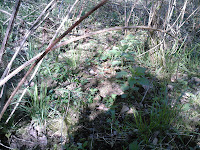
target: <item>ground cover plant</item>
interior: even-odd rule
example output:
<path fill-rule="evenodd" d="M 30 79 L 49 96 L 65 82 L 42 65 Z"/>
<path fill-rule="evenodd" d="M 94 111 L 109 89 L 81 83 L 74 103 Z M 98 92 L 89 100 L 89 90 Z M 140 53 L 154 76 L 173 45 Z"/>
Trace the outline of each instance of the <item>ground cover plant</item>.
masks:
<path fill-rule="evenodd" d="M 124 1 L 118 0 L 107 1 L 91 0 L 80 0 L 72 1 L 66 0 L 58 1 L 54 0 L 45 1 L 41 0 L 27 1 L 15 0 L 17 1 L 3 0 L 0 4 L 0 39 L 1 43 L 0 58 L 0 82 L 1 98 L 0 145 L 1 149 L 65 149 L 69 150 L 84 149 L 116 149 L 132 150 L 149 149 L 200 149 L 200 118 L 199 114 L 200 100 L 200 47 L 199 43 L 200 21 L 199 15 L 200 3 L 196 0 L 159 0 L 141 1 L 129 0 Z M 27 75 L 28 65 L 36 61 L 31 73 L 18 91 L 16 90 L 21 79 Z M 88 14 L 92 9 L 96 8 L 92 14 Z M 9 100 L 12 100 L 10 105 L 6 106 Z M 50 52 L 46 55 L 45 50 Z M 17 93 L 13 95 L 14 89 Z M 41 57 L 42 52 L 45 57 Z"/>

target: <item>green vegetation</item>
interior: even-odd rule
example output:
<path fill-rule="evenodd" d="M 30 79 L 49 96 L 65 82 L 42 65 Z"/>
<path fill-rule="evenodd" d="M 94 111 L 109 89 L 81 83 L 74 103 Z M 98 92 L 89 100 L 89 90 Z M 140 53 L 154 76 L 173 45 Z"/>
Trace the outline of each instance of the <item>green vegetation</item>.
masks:
<path fill-rule="evenodd" d="M 0 122 L 0 149 L 7 147 L 15 149 L 64 149 L 68 150 L 107 149 L 133 150 L 148 149 L 188 149 L 195 150 L 200 148 L 200 74 L 200 42 L 198 37 L 200 32 L 199 23 L 200 19 L 199 9 L 195 10 L 200 5 L 197 1 L 187 2 L 166 0 L 154 1 L 115 0 L 117 1 L 110 1 L 87 18 L 69 34 L 61 40 L 65 41 L 101 30 L 117 26 L 134 26 L 134 28 L 104 32 L 75 41 L 51 51 L 44 59 L 38 70 L 37 74 L 31 82 L 27 92 L 20 101 L 16 111 L 6 125 L 6 121 L 29 81 L 18 91 L 9 107 Z M 38 27 L 27 39 L 11 68 L 12 71 L 46 49 L 64 18 L 68 15 L 68 19 L 57 35 L 60 35 L 82 16 L 101 1 L 84 0 L 74 1 L 64 0 L 57 2 L 44 20 L 38 23 Z M 10 61 L 17 48 L 37 18 L 48 4 L 45 0 L 22 1 L 1 63 L 0 76 Z M 3 0 L 0 4 L 0 38 L 1 44 L 5 35 L 10 16 L 6 12 L 11 14 L 16 1 Z M 7 82 L 4 91 L 6 102 L 17 84 L 27 71 L 28 67 Z M 163 31 L 154 31 L 155 27 Z M 70 11 L 74 3 L 74 8 Z"/>

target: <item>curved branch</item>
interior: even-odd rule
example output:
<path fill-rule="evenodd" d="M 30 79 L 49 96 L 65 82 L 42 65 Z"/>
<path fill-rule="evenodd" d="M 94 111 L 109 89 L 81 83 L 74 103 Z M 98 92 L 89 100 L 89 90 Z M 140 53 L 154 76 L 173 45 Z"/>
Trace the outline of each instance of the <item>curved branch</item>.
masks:
<path fill-rule="evenodd" d="M 79 40 L 85 38 L 89 37 L 94 35 L 103 33 L 116 30 L 131 29 L 139 29 L 152 30 L 161 32 L 165 33 L 169 35 L 175 39 L 181 42 L 183 41 L 177 38 L 171 34 L 164 30 L 153 28 L 148 27 L 144 26 L 128 26 L 126 27 L 116 27 L 105 29 L 90 33 L 88 33 L 84 35 L 74 38 L 67 40 L 63 42 L 58 45 L 56 45 L 51 49 L 52 51 L 58 48 L 68 44 Z M 16 69 L 2 80 L 0 80 L 0 86 L 2 86 L 4 84 L 10 79 L 22 70 L 27 66 L 31 64 L 34 61 L 40 57 L 42 53 L 40 53 L 38 54 L 34 57 Z"/>
<path fill-rule="evenodd" d="M 126 27 L 117 27 L 109 28 L 105 29 L 90 33 L 84 35 L 71 39 L 65 41 L 61 43 L 60 44 L 53 47 L 52 50 L 54 50 L 58 48 L 68 44 L 75 41 L 85 38 L 98 34 L 107 32 L 117 30 L 132 29 L 141 29 L 150 30 L 157 31 L 168 34 L 168 35 L 172 37 L 180 42 L 183 42 L 181 41 L 183 40 L 179 39 L 171 34 L 167 31 L 161 29 L 153 28 L 145 26 L 128 26 Z"/>

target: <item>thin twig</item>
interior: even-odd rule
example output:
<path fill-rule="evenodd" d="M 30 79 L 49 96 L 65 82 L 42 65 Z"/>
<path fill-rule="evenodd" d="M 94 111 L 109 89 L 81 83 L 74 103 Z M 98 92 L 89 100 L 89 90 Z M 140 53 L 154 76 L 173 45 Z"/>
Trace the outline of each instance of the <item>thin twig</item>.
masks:
<path fill-rule="evenodd" d="M 2 80 L 7 76 L 10 71 L 12 64 L 17 56 L 18 54 L 21 50 L 24 44 L 29 36 L 34 30 L 38 28 L 39 24 L 45 20 L 48 15 L 48 12 L 47 15 L 42 19 L 44 20 L 40 21 L 42 17 L 47 11 L 48 10 L 50 9 L 50 11 L 52 7 L 50 6 L 57 0 L 52 0 L 46 7 L 40 15 L 36 20 L 32 26 L 29 30 L 25 35 L 24 39 L 23 40 L 20 44 L 20 47 L 16 49 L 18 50 L 15 51 L 15 53 L 9 63 L 4 71 L 3 76 L 2 74 L 1 80 Z M 4 87 L 6 86 L 3 86 L 2 90 L 1 88 L 1 93 L 0 98 L 2 98 L 1 100 L 1 103 L 4 103 L 4 99 L 2 97 L 3 95 Z"/>
<path fill-rule="evenodd" d="M 175 1 L 172 3 L 173 0 L 170 0 L 169 3 L 167 14 L 165 18 L 164 24 L 163 25 L 164 29 L 166 29 L 167 31 L 169 24 L 169 23 L 172 17 L 176 3 L 176 1 Z M 166 26 L 167 24 L 167 28 Z"/>
<path fill-rule="evenodd" d="M 144 95 L 140 103 L 141 104 L 142 104 L 145 98 L 148 91 L 149 91 L 150 87 L 151 86 L 153 81 L 150 81 L 152 82 L 148 85 Z"/>
<path fill-rule="evenodd" d="M 0 13 L 1 12 L 7 15 L 11 16 L 13 15 L 8 12 L 4 10 L 0 9 Z M 23 20 L 18 16 L 15 17 L 20 20 L 22 23 Z M 9 19 L 10 21 L 10 18 Z"/>
<path fill-rule="evenodd" d="M 163 39 L 161 42 L 154 47 L 147 51 L 139 55 L 136 56 L 139 57 L 140 57 L 147 53 L 148 53 L 156 48 L 161 45 L 164 41 Z"/>
<path fill-rule="evenodd" d="M 130 20 L 132 13 L 135 7 L 136 3 L 134 3 L 131 8 L 131 10 L 127 19 L 127 27 Z"/>
<path fill-rule="evenodd" d="M 128 26 L 127 15 L 127 0 L 125 0 L 124 4 L 125 2 L 124 10 L 124 14 L 125 26 Z M 127 34 L 127 30 L 125 28 L 125 36 Z"/>
<path fill-rule="evenodd" d="M 15 148 L 12 148 L 5 145 L 1 143 L 0 144 L 1 146 L 7 149 L 15 150 Z"/>
<path fill-rule="evenodd" d="M 3 79 L 1 80 L 0 78 L 0 87 L 3 85 L 10 79 L 17 74 L 26 67 L 32 63 L 42 55 L 42 52 L 38 54 L 34 57 L 28 61 L 26 62 L 16 69 L 11 73 L 8 75 Z"/>
<path fill-rule="evenodd" d="M 182 11 L 181 11 L 180 25 L 179 26 L 182 24 L 185 13 L 185 10 L 186 10 L 187 2 L 188 2 L 188 0 L 185 0 L 185 2 L 183 6 Z M 181 28 L 179 27 L 179 28 Z"/>
<path fill-rule="evenodd" d="M 1 80 L 8 74 L 13 62 L 17 56 L 24 44 L 29 36 L 32 32 L 33 31 L 36 29 L 37 29 L 39 23 L 42 17 L 49 8 L 50 8 L 54 1 L 55 1 L 57 0 L 52 0 L 46 7 L 40 15 L 35 21 L 31 28 L 29 30 L 25 35 L 24 39 L 23 40 L 20 44 L 20 47 L 16 50 L 14 55 L 13 56 L 11 60 L 7 66 L 7 67 L 4 72 L 1 78 Z"/>
<path fill-rule="evenodd" d="M 40 66 L 42 62 L 42 59 L 38 64 L 35 70 L 30 79 L 28 83 L 28 86 L 24 89 L 22 94 L 18 100 L 14 108 L 6 121 L 5 123 L 6 125 L 14 113 L 22 99 L 26 92 L 30 86 L 31 82 L 35 76 L 37 72 L 38 71 Z"/>
<path fill-rule="evenodd" d="M 50 42 L 48 46 L 50 46 L 53 42 L 60 31 L 64 25 L 64 23 L 68 20 L 69 16 L 72 11 L 74 7 L 77 3 L 79 0 L 76 0 L 70 9 L 68 13 L 65 18 L 64 18 L 62 22 L 56 31 L 56 32 Z"/>
<path fill-rule="evenodd" d="M 29 81 L 29 84 L 23 92 L 16 104 L 14 108 L 8 118 L 5 123 L 7 124 L 10 119 L 14 113 L 15 111 L 22 99 L 30 85 L 30 84 L 37 72 L 39 68 L 42 63 L 43 59 L 38 63 L 38 64 L 36 68 Z M 52 43 L 53 41 L 57 35 L 61 28 L 64 24 L 64 22 L 68 19 L 69 15 L 69 12 L 67 16 L 68 17 L 66 17 L 61 25 L 56 32 L 56 35 L 55 33 L 53 40 L 52 38 Z M 76 3 L 71 7 L 75 7 L 73 6 L 79 1 L 77 0 L 76 1 Z M 70 9 L 70 13 L 72 10 L 73 9 Z M 46 18 L 48 15 L 45 16 L 45 17 Z"/>
<path fill-rule="evenodd" d="M 20 3 L 21 5 L 21 0 L 17 0 L 14 8 L 13 9 L 13 13 L 10 20 L 9 25 L 8 25 L 6 33 L 3 41 L 2 44 L 0 52 L 0 64 L 2 61 L 2 57 L 4 53 L 6 45 L 10 35 L 13 25 L 19 9 Z"/>
<path fill-rule="evenodd" d="M 183 22 L 181 22 L 183 23 L 179 25 L 179 28 L 181 28 L 189 18 L 193 16 L 196 11 L 200 8 L 200 6 L 198 7 L 192 12 L 188 18 L 185 18 L 187 19 Z"/>

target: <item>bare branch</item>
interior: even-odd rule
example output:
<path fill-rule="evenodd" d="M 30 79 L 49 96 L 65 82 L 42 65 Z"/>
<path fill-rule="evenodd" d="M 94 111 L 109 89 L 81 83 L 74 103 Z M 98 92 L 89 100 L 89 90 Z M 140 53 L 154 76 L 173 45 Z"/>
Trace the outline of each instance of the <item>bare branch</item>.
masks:
<path fill-rule="evenodd" d="M 68 44 L 75 41 L 88 37 L 98 34 L 107 32 L 117 30 L 132 29 L 139 29 L 150 30 L 157 31 L 168 34 L 169 35 L 180 42 L 181 42 L 183 41 L 179 39 L 168 32 L 164 30 L 155 28 L 153 28 L 145 26 L 128 26 L 126 27 L 116 27 L 105 29 L 98 31 L 86 34 L 82 36 L 77 37 L 63 42 L 60 44 L 52 48 L 54 49 L 51 50 L 54 50 L 60 47 Z"/>
<path fill-rule="evenodd" d="M 6 45 L 10 35 L 14 22 L 18 12 L 21 1 L 22 0 L 17 0 L 14 8 L 13 9 L 13 13 L 10 20 L 9 25 L 8 25 L 6 33 L 4 38 L 0 52 L 0 64 L 2 61 L 2 57 L 4 53 Z"/>
<path fill-rule="evenodd" d="M 5 79 L 0 80 L 0 86 L 4 85 L 7 81 L 17 74 L 26 67 L 32 63 L 41 56 L 42 52 L 40 53 L 28 61 L 26 62 L 22 65 L 16 69 L 11 73 L 4 78 Z"/>
<path fill-rule="evenodd" d="M 19 103 L 20 103 L 22 99 L 29 87 L 31 82 L 35 76 L 37 72 L 38 71 L 40 66 L 42 62 L 42 59 L 38 64 L 33 74 L 32 74 L 30 79 L 28 83 L 28 86 L 24 89 L 22 94 L 18 100 L 14 108 L 8 118 L 5 123 L 7 124 L 10 119 L 19 105 Z"/>
<path fill-rule="evenodd" d="M 56 3 L 56 0 L 52 0 L 46 7 L 40 15 L 36 20 L 32 26 L 29 30 L 25 35 L 25 36 L 23 40 L 20 44 L 20 45 L 19 49 L 18 47 L 14 54 L 12 58 L 6 68 L 1 78 L 2 81 L 5 77 L 6 76 L 7 76 L 10 71 L 10 69 L 14 61 L 18 54 L 21 50 L 24 44 L 31 33 L 36 29 L 37 29 L 41 22 L 43 22 L 45 20 L 49 13 L 46 14 L 45 17 L 43 17 L 43 20 L 41 20 L 44 15 L 47 11 L 53 9 L 54 3 L 55 1 Z M 2 87 L 0 95 L 1 101 L 2 105 L 4 102 L 4 98 L 2 98 L 4 90 L 4 85 L 3 88 Z M 1 106 L 0 108 L 1 110 Z"/>
<path fill-rule="evenodd" d="M 56 31 L 55 35 L 54 36 L 51 40 L 48 46 L 50 46 L 53 42 L 61 29 L 64 25 L 64 24 L 68 19 L 70 14 L 74 7 L 77 3 L 79 0 L 76 0 L 72 6 L 71 7 L 68 13 L 65 18 L 64 18 L 62 23 L 61 23 L 59 27 Z"/>

